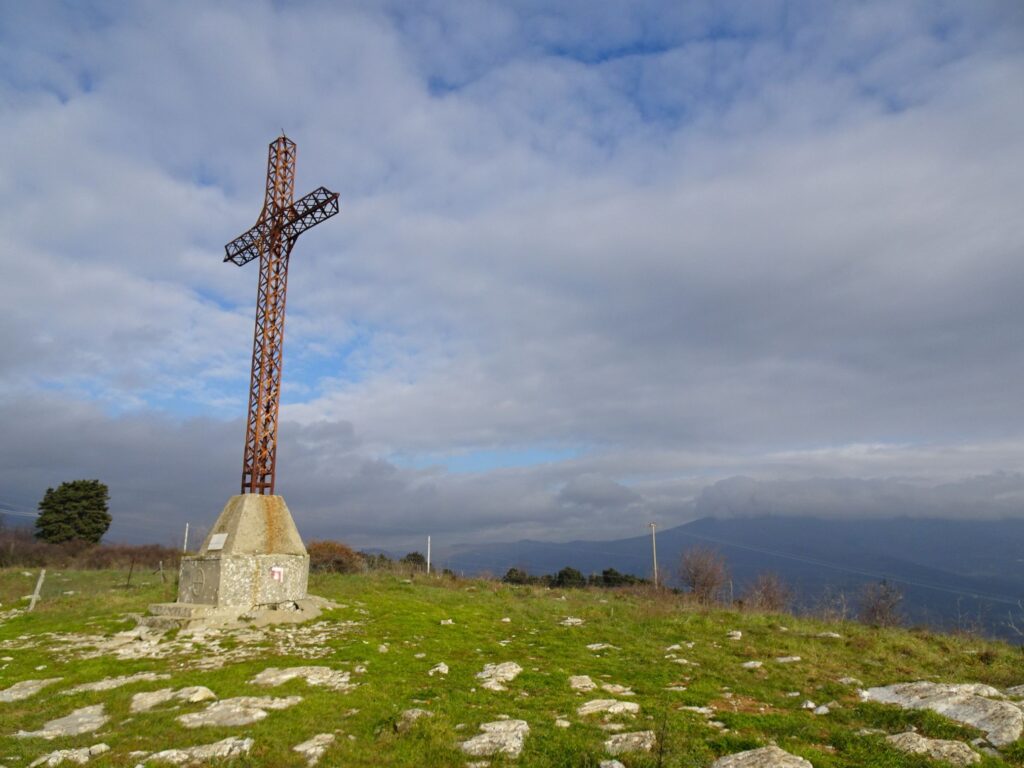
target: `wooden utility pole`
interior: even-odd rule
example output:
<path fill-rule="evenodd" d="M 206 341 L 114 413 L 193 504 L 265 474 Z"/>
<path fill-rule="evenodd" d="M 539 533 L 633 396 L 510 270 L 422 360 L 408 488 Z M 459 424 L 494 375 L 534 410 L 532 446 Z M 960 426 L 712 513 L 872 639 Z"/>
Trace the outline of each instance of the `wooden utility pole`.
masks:
<path fill-rule="evenodd" d="M 659 585 L 657 556 L 656 543 L 656 522 L 650 522 L 649 526 L 651 530 L 652 542 L 653 575 L 653 581 L 656 589 Z"/>

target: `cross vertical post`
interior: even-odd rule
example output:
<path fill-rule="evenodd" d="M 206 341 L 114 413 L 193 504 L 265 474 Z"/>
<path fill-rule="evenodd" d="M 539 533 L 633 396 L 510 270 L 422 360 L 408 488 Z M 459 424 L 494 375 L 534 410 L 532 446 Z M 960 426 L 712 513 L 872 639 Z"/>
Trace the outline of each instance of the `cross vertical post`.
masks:
<path fill-rule="evenodd" d="M 245 233 L 225 246 L 225 260 L 241 266 L 258 257 L 260 263 L 246 432 L 241 485 L 241 493 L 273 495 L 276 477 L 277 440 L 288 268 L 291 253 L 298 235 L 338 213 L 338 195 L 322 186 L 295 202 L 296 143 L 282 135 L 269 145 L 265 197 L 263 208 L 257 223 Z"/>

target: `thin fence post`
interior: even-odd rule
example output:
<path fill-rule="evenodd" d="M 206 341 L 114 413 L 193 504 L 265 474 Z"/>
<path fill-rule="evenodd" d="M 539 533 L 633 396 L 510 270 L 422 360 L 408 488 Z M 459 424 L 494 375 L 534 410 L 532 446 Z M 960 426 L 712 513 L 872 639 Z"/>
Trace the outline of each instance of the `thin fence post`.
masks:
<path fill-rule="evenodd" d="M 130 563 L 130 567 L 125 587 L 130 587 L 130 584 L 135 563 L 135 558 L 133 557 Z"/>
<path fill-rule="evenodd" d="M 162 559 L 159 562 L 159 570 L 163 583 L 166 583 L 166 573 L 165 573 Z"/>
<path fill-rule="evenodd" d="M 28 612 L 32 612 L 41 595 L 41 591 L 46 573 L 46 569 L 44 567 L 40 572 L 34 591 L 31 597 Z"/>

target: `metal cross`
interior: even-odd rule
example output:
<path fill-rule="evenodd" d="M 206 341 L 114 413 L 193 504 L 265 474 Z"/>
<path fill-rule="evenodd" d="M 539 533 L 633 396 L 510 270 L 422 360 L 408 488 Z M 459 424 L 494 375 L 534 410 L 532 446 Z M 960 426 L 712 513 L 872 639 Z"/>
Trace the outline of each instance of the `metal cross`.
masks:
<path fill-rule="evenodd" d="M 338 194 L 321 186 L 297 201 L 293 201 L 296 163 L 296 144 L 283 135 L 269 145 L 265 201 L 257 223 L 249 230 L 225 246 L 225 260 L 241 266 L 258 257 L 260 263 L 247 424 L 241 486 L 241 493 L 274 494 L 277 448 L 277 427 L 281 381 L 287 276 L 290 253 L 300 234 L 339 212 Z"/>

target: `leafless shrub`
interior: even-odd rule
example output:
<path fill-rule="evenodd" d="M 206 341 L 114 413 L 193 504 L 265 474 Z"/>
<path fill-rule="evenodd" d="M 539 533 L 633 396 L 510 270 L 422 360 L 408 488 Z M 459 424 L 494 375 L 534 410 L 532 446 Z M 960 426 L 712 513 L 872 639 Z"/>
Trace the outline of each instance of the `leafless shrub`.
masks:
<path fill-rule="evenodd" d="M 827 622 L 844 622 L 850 617 L 849 599 L 845 591 L 827 587 L 821 595 L 813 612 L 823 620 Z"/>
<path fill-rule="evenodd" d="M 693 597 L 703 606 L 719 601 L 730 578 L 728 568 L 725 559 L 717 550 L 701 547 L 696 547 L 683 552 L 680 563 L 680 577 L 683 584 Z"/>
<path fill-rule="evenodd" d="M 792 591 L 777 573 L 770 571 L 760 573 L 744 593 L 742 599 L 744 607 L 754 610 L 775 613 L 788 611 L 792 600 Z"/>
<path fill-rule="evenodd" d="M 903 600 L 903 595 L 897 588 L 883 580 L 877 583 L 866 584 L 862 589 L 860 595 L 858 618 L 862 623 L 878 627 L 885 627 L 898 626 L 902 621 L 899 609 L 899 603 Z"/>
<path fill-rule="evenodd" d="M 56 544 L 37 539 L 29 528 L 9 528 L 0 531 L 0 567 L 43 567 L 77 569 L 105 569 L 128 568 L 134 561 L 135 567 L 156 569 L 162 561 L 165 570 L 176 571 L 181 552 L 176 548 L 154 545 L 93 544 L 81 541 L 72 541 Z"/>
<path fill-rule="evenodd" d="M 1008 613 L 1006 625 L 1009 630 L 1016 636 L 1024 638 L 1024 601 L 1018 601 L 1016 609 L 1011 609 Z"/>

